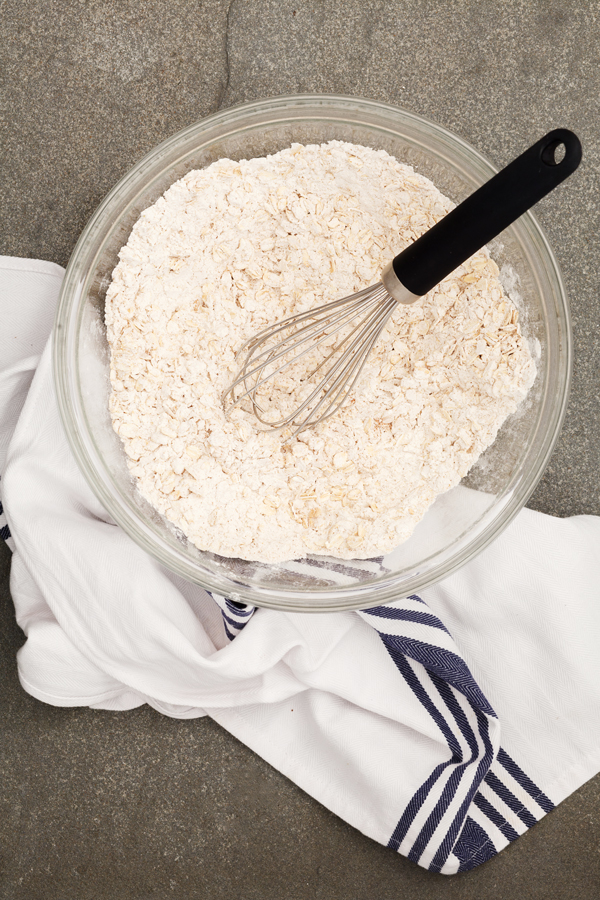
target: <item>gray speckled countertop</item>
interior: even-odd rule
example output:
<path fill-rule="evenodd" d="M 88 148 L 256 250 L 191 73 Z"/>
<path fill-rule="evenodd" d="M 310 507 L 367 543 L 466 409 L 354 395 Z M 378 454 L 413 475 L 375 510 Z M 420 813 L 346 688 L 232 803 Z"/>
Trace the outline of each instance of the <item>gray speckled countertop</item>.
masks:
<path fill-rule="evenodd" d="M 0 200 L 1 208 L 0 253 L 66 263 L 84 224 L 107 191 L 141 156 L 166 137 L 213 111 L 247 100 L 300 92 L 341 93 L 386 101 L 426 117 L 460 135 L 499 167 L 552 126 L 571 127 L 582 139 L 585 157 L 577 175 L 535 209 L 560 265 L 571 302 L 574 338 L 572 393 L 563 431 L 545 474 L 528 505 L 553 515 L 600 514 L 600 267 L 597 263 L 599 222 L 600 3 L 595 0 L 489 0 L 202 0 L 0 0 Z M 14 655 L 23 638 L 15 623 L 8 590 L 9 553 L 2 546 L 1 657 L 2 674 L 0 748 L 0 899 L 5 900 L 146 900 L 165 897 L 300 900 L 307 898 L 466 898 L 586 900 L 600 896 L 600 777 L 592 780 L 533 829 L 483 867 L 451 879 L 429 874 L 360 835 L 323 809 L 209 720 L 175 721 L 144 708 L 125 714 L 51 708 L 32 699 L 18 686 Z"/>

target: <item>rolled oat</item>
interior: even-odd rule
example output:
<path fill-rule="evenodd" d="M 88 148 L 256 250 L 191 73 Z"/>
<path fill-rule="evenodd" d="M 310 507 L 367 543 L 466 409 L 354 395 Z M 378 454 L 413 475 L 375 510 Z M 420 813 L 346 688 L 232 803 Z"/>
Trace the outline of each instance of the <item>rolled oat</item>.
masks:
<path fill-rule="evenodd" d="M 382 151 L 335 141 L 319 146 L 295 145 L 269 157 L 236 162 L 225 158 L 202 170 L 189 172 L 140 217 L 120 255 L 107 295 L 106 321 L 111 353 L 111 416 L 141 493 L 198 547 L 226 556 L 273 562 L 315 554 L 360 559 L 384 553 L 408 538 L 436 496 L 456 485 L 494 439 L 501 424 L 525 396 L 535 377 L 535 366 L 519 327 L 516 309 L 503 291 L 496 265 L 484 248 L 413 306 L 398 306 L 369 360 L 350 403 L 335 416 L 287 443 L 278 433 L 260 431 L 252 414 L 238 408 L 226 420 L 220 395 L 236 371 L 235 350 L 256 331 L 278 319 L 349 294 L 377 281 L 385 264 L 453 207 L 431 182 Z"/>

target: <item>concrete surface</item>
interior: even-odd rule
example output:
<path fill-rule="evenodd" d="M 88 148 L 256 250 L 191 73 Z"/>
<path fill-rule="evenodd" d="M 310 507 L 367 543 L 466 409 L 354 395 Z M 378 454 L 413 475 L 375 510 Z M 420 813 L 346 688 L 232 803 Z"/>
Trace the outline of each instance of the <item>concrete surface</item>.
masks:
<path fill-rule="evenodd" d="M 594 0 L 504 0 L 202 0 L 0 0 L 0 253 L 49 259 L 64 265 L 86 221 L 107 190 L 149 149 L 166 137 L 218 108 L 271 95 L 310 91 L 352 94 L 387 101 L 425 116 L 456 132 L 499 166 L 549 127 L 573 127 L 584 144 L 584 163 L 575 178 L 541 203 L 536 211 L 560 263 L 572 305 L 575 345 L 573 389 L 565 427 L 549 466 L 529 505 L 554 515 L 600 514 L 600 432 L 598 203 L 600 143 L 598 139 L 600 4 Z M 124 714 L 47 707 L 24 694 L 16 678 L 15 653 L 22 640 L 8 593 L 9 552 L 1 546 L 0 900 L 148 900 L 152 898 L 256 898 L 262 900 L 428 898 L 595 900 L 600 894 L 600 777 L 592 780 L 528 833 L 480 869 L 452 878 L 432 875 L 363 837 L 319 806 L 209 720 L 174 721 L 145 708 Z"/>

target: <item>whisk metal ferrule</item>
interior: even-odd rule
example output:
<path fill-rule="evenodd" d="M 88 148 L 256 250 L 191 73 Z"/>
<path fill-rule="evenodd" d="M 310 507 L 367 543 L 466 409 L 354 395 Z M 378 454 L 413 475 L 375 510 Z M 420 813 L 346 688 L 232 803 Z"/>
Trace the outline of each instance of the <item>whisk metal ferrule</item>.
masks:
<path fill-rule="evenodd" d="M 388 293 L 399 303 L 408 305 L 417 301 L 422 295 L 412 293 L 399 279 L 394 270 L 393 261 L 390 261 L 384 268 L 381 273 L 381 280 Z"/>

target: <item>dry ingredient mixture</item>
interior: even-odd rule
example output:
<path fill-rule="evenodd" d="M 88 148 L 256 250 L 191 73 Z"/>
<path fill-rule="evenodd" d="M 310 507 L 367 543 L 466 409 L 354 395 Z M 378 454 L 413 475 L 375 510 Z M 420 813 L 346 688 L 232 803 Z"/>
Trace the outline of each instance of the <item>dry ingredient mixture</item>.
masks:
<path fill-rule="evenodd" d="M 111 414 L 141 494 L 199 548 L 223 555 L 271 563 L 316 554 L 363 559 L 387 552 L 408 538 L 436 496 L 457 484 L 493 440 L 501 424 L 524 398 L 535 377 L 535 366 L 517 323 L 517 311 L 502 290 L 497 266 L 484 248 L 413 306 L 399 306 L 387 325 L 348 404 L 333 417 L 287 443 L 279 433 L 260 431 L 253 415 L 238 408 L 226 420 L 220 396 L 236 372 L 235 350 L 257 331 L 280 318 L 344 296 L 376 282 L 384 265 L 454 206 L 430 181 L 384 152 L 334 140 L 321 146 L 294 145 L 270 157 L 239 161 L 222 159 L 203 170 L 188 173 L 141 215 L 120 255 L 107 296 L 106 321 L 111 353 Z"/>

